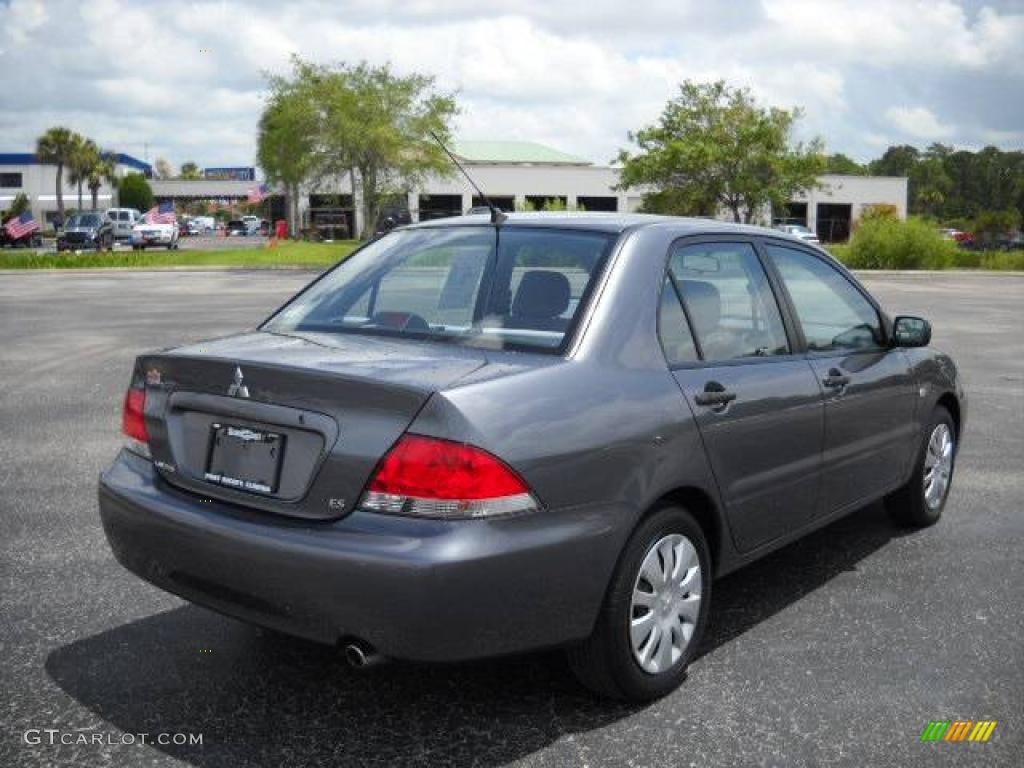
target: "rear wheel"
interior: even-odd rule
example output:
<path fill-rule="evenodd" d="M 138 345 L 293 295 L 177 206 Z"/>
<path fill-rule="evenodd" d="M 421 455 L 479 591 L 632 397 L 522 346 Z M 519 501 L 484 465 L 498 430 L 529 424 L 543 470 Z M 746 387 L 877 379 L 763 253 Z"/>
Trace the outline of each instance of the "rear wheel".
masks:
<path fill-rule="evenodd" d="M 942 406 L 937 406 L 922 436 L 913 473 L 907 484 L 886 498 L 886 507 L 895 520 L 903 524 L 920 527 L 932 525 L 940 519 L 951 486 L 957 450 L 957 437 L 955 424 L 948 410 Z"/>
<path fill-rule="evenodd" d="M 570 666 L 584 685 L 601 695 L 634 701 L 647 701 L 663 696 L 676 688 L 684 680 L 686 667 L 698 648 L 707 620 L 711 583 L 710 558 L 703 531 L 689 513 L 678 507 L 663 507 L 644 520 L 631 537 L 622 554 L 591 637 L 568 652 Z"/>

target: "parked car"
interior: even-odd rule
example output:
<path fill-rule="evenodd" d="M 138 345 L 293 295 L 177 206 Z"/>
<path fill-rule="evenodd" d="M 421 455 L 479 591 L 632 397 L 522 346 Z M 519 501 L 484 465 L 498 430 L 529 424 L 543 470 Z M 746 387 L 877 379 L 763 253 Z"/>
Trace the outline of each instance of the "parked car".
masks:
<path fill-rule="evenodd" d="M 57 236 L 56 247 L 58 252 L 66 250 L 102 249 L 113 250 L 115 238 L 113 224 L 109 218 L 98 212 L 88 212 L 70 215 Z"/>
<path fill-rule="evenodd" d="M 216 219 L 212 216 L 195 216 L 190 218 L 190 221 L 196 230 L 194 234 L 204 235 L 208 234 L 216 229 Z"/>
<path fill-rule="evenodd" d="M 168 250 L 177 249 L 179 241 L 179 227 L 177 223 L 148 223 L 143 220 L 134 227 L 132 231 L 131 243 L 134 250 L 144 250 L 148 247 L 163 247 Z"/>
<path fill-rule="evenodd" d="M 820 241 L 816 233 L 805 226 L 796 224 L 781 224 L 774 227 L 779 231 L 786 233 L 799 238 L 809 243 L 818 244 Z"/>
<path fill-rule="evenodd" d="M 258 217 L 254 215 L 246 215 L 241 217 L 241 221 L 245 222 L 247 235 L 254 235 L 261 234 L 261 228 L 264 222 Z"/>
<path fill-rule="evenodd" d="M 132 229 L 142 218 L 142 214 L 137 209 L 131 208 L 110 208 L 105 213 L 106 217 L 110 220 L 113 226 L 115 239 L 120 240 L 130 240 Z"/>
<path fill-rule="evenodd" d="M 240 219 L 227 221 L 226 230 L 226 236 L 247 236 L 251 234 L 250 225 L 245 221 Z"/>
<path fill-rule="evenodd" d="M 113 551 L 123 566 L 170 592 L 256 624 L 340 646 L 355 667 L 389 658 L 448 662 L 565 645 L 570 665 L 587 685 L 608 696 L 645 701 L 675 689 L 701 642 L 717 578 L 880 498 L 907 525 L 933 525 L 943 513 L 966 418 L 965 394 L 953 360 L 929 347 L 931 328 L 921 317 L 889 316 L 853 275 L 820 249 L 770 230 L 701 220 L 633 215 L 510 214 L 500 228 L 463 216 L 400 228 L 372 241 L 292 298 L 256 330 L 137 357 L 125 398 L 122 425 L 129 442 L 99 481 L 99 511 Z"/>

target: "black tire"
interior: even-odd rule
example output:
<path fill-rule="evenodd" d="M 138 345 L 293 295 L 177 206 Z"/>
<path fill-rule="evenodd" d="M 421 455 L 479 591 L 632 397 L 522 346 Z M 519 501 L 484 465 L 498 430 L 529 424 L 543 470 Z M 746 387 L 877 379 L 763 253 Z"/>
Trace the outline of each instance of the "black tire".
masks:
<path fill-rule="evenodd" d="M 706 626 L 711 595 L 711 561 L 704 533 L 692 516 L 684 509 L 674 506 L 665 506 L 655 511 L 641 522 L 627 543 L 619 559 L 593 632 L 587 640 L 567 651 L 569 665 L 583 685 L 600 695 L 615 699 L 637 702 L 645 702 L 662 697 L 678 687 L 685 678 L 687 665 L 699 647 Z M 666 670 L 653 674 L 642 669 L 633 652 L 629 628 L 633 613 L 632 596 L 644 560 L 656 543 L 671 534 L 680 534 L 690 541 L 696 551 L 700 568 L 700 604 L 694 629 L 680 657 Z"/>
<path fill-rule="evenodd" d="M 900 524 L 912 527 L 925 527 L 935 524 L 941 517 L 951 487 L 959 445 L 956 427 L 950 412 L 944 406 L 936 406 L 921 436 L 913 471 L 908 483 L 885 498 L 885 503 L 887 510 L 894 520 Z M 943 426 L 949 430 L 952 440 L 952 451 L 946 487 L 938 503 L 929 504 L 925 491 L 925 475 L 930 441 L 937 430 Z"/>

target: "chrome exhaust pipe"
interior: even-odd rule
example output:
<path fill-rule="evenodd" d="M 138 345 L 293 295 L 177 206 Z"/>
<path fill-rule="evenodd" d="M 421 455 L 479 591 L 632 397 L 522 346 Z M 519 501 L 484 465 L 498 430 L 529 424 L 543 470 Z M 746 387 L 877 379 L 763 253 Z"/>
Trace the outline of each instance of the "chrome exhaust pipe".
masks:
<path fill-rule="evenodd" d="M 372 650 L 369 646 L 365 646 L 361 643 L 351 642 L 344 645 L 344 654 L 347 661 L 352 668 L 362 670 L 384 662 L 384 657 Z"/>

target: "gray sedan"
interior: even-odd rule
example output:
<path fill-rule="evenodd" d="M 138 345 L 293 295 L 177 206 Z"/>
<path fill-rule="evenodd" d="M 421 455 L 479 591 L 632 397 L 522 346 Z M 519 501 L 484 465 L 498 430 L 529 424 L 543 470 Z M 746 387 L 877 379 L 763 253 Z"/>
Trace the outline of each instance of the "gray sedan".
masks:
<path fill-rule="evenodd" d="M 775 231 L 697 220 L 631 215 L 512 214 L 496 226 L 485 216 L 468 216 L 400 228 L 368 244 L 319 278 L 253 331 L 138 357 L 125 400 L 122 425 L 129 442 L 99 482 L 100 514 L 113 551 L 124 566 L 166 590 L 245 621 L 340 646 L 356 667 L 388 659 L 455 661 L 561 645 L 584 684 L 605 695 L 634 700 L 655 698 L 679 686 L 706 626 L 714 579 L 881 497 L 906 525 L 927 526 L 940 519 L 967 413 L 964 394 L 953 360 L 929 348 L 930 326 L 923 318 L 888 316 L 853 276 L 817 247 Z"/>

